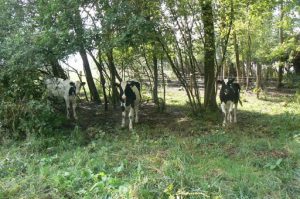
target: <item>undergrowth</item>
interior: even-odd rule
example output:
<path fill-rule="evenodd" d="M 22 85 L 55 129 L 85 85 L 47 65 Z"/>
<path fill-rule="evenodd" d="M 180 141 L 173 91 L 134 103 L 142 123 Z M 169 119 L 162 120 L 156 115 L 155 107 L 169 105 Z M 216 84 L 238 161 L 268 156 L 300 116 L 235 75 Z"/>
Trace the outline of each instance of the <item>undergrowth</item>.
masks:
<path fill-rule="evenodd" d="M 182 93 L 175 92 L 167 98 L 167 106 L 172 99 L 177 105 L 173 107 L 169 105 L 166 111 L 175 117 L 151 123 L 149 118 L 141 118 L 141 124 L 136 125 L 133 132 L 117 127 L 111 129 L 102 124 L 92 129 L 98 134 L 91 139 L 87 139 L 87 131 L 78 126 L 65 129 L 60 133 L 36 137 L 32 136 L 23 141 L 4 139 L 0 148 L 0 198 L 148 198 L 279 198 L 300 198 L 300 167 L 299 163 L 300 155 L 300 105 L 285 98 L 279 97 L 285 104 L 264 100 L 257 100 L 255 95 L 247 93 L 242 94 L 243 106 L 238 109 L 238 124 L 222 127 L 222 114 L 207 114 L 201 117 L 190 116 L 180 104 L 186 104 Z"/>

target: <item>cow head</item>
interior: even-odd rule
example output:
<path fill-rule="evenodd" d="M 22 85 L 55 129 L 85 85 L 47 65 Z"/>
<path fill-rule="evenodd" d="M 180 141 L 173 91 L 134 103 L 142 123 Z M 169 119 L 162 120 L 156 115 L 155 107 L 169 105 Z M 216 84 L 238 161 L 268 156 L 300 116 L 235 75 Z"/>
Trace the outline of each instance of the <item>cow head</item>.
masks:
<path fill-rule="evenodd" d="M 222 85 L 221 90 L 221 92 L 225 94 L 226 95 L 228 95 L 231 91 L 232 83 L 234 82 L 235 78 L 230 79 L 218 80 L 217 83 Z"/>
<path fill-rule="evenodd" d="M 136 94 L 138 94 L 133 91 L 133 87 L 136 87 L 139 93 L 140 89 L 140 84 L 136 81 L 124 81 L 119 84 L 119 83 L 114 84 L 119 88 L 119 98 L 121 102 L 122 111 L 125 107 L 132 103 L 135 99 L 136 101 Z"/>
<path fill-rule="evenodd" d="M 73 95 L 73 96 L 79 93 L 82 86 L 83 87 L 85 84 L 85 82 L 79 82 L 81 81 L 71 82 L 73 81 L 70 82 L 69 95 Z"/>

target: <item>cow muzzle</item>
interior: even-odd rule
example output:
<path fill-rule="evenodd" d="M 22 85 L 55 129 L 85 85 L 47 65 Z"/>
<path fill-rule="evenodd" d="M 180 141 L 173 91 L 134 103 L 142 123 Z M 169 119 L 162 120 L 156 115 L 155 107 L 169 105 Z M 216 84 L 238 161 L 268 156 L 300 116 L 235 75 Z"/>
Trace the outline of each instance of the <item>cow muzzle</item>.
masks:
<path fill-rule="evenodd" d="M 125 103 L 121 102 L 121 109 L 123 113 L 125 110 Z"/>

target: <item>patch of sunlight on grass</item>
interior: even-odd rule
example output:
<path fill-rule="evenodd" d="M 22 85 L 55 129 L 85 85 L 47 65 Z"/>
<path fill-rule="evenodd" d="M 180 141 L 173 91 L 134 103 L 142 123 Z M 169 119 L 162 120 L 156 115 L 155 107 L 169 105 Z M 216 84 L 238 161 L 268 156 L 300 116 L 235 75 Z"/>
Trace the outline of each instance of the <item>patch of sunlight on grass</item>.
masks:
<path fill-rule="evenodd" d="M 293 137 L 296 142 L 300 144 L 300 134 L 296 134 L 298 135 L 294 135 L 294 137 Z"/>
<path fill-rule="evenodd" d="M 258 112 L 265 114 L 271 115 L 271 116 L 285 113 L 300 114 L 300 104 L 296 103 L 292 101 L 288 102 L 273 102 L 267 101 L 260 99 L 258 99 L 253 95 L 247 93 L 243 93 L 245 94 L 242 94 L 242 98 L 246 100 L 246 102 L 243 102 L 243 107 L 239 106 L 239 110 L 244 110 Z"/>
<path fill-rule="evenodd" d="M 178 88 L 168 88 L 166 98 L 166 102 L 167 104 L 178 105 L 184 105 L 187 101 L 188 99 L 186 95 L 185 91 L 179 91 Z"/>

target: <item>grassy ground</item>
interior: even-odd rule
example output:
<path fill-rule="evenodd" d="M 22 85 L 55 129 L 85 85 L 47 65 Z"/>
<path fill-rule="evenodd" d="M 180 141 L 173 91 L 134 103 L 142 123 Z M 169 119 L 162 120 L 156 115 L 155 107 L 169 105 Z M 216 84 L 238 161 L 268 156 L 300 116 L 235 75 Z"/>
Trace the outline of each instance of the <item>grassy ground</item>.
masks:
<path fill-rule="evenodd" d="M 262 100 L 257 100 L 253 94 L 243 93 L 243 105 L 238 112 L 238 124 L 225 127 L 221 127 L 222 119 L 221 113 L 208 113 L 195 117 L 188 114 L 185 106 L 184 93 L 175 90 L 169 91 L 168 103 L 172 104 L 165 113 L 156 113 L 155 108 L 148 104 L 142 104 L 141 123 L 135 126 L 133 132 L 119 128 L 120 118 L 120 113 L 104 113 L 99 109 L 91 109 L 85 113 L 82 107 L 80 111 L 82 119 L 78 124 L 73 123 L 54 135 L 36 138 L 32 137 L 24 141 L 4 140 L 0 148 L 0 198 L 180 198 L 300 198 L 300 106 L 289 99 L 275 92 L 264 95 Z"/>

